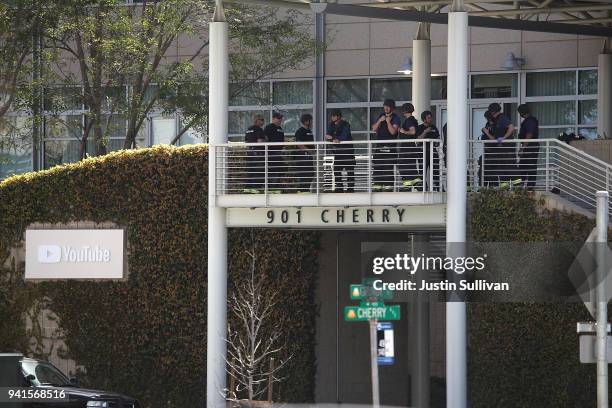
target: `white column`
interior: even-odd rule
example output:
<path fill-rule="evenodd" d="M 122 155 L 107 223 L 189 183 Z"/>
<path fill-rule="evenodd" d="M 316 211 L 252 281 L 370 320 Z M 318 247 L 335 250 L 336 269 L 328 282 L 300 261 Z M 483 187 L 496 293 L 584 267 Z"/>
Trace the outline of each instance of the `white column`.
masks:
<path fill-rule="evenodd" d="M 420 116 L 423 111 L 430 110 L 431 104 L 431 42 L 429 36 L 429 23 L 419 23 L 419 28 L 416 36 L 413 42 L 413 62 L 412 85 L 412 103 L 415 108 L 415 117 L 420 120 Z"/>
<path fill-rule="evenodd" d="M 225 224 L 226 209 L 216 206 L 216 188 L 217 158 L 215 154 L 215 148 L 211 147 L 209 151 L 208 231 L 208 282 L 207 291 L 208 295 L 207 316 L 208 321 L 207 332 L 207 408 L 225 408 L 226 404 L 223 392 L 226 387 L 226 345 L 225 340 L 227 329 L 227 231 Z M 223 10 L 222 2 L 218 0 L 213 20 L 210 24 L 209 37 L 209 145 L 227 143 L 228 123 L 229 73 L 228 40 L 228 27 Z"/>
<path fill-rule="evenodd" d="M 447 99 L 448 119 L 448 148 L 447 219 L 446 238 L 448 243 L 447 252 L 449 256 L 461 256 L 463 251 L 461 245 L 466 239 L 467 196 L 466 191 L 467 158 L 468 98 L 468 15 L 461 0 L 455 0 L 448 16 L 448 95 Z M 464 302 L 454 301 L 446 304 L 446 352 L 447 408 L 465 408 L 467 404 L 467 359 L 466 306 Z"/>
<path fill-rule="evenodd" d="M 611 39 L 605 41 L 603 51 L 598 57 L 598 136 L 605 138 L 612 138 L 612 48 Z"/>
<path fill-rule="evenodd" d="M 606 285 L 603 283 L 608 272 L 606 259 L 607 251 L 607 238 L 609 219 L 609 193 L 606 191 L 598 191 L 596 194 L 597 205 L 596 210 L 596 220 L 597 238 L 596 249 L 598 269 L 597 271 L 598 277 L 597 281 L 598 285 L 596 291 L 596 328 L 597 392 L 597 408 L 608 408 L 608 367 L 607 344 L 607 325 L 608 321 L 607 314 L 607 300 Z"/>

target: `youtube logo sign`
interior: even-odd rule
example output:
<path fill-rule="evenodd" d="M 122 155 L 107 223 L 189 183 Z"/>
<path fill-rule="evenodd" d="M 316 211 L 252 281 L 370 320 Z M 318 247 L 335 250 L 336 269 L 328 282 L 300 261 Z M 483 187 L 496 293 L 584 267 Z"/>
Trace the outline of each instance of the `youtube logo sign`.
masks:
<path fill-rule="evenodd" d="M 38 261 L 45 264 L 52 263 L 59 263 L 61 260 L 61 250 L 60 246 L 56 245 L 42 245 L 38 247 Z"/>

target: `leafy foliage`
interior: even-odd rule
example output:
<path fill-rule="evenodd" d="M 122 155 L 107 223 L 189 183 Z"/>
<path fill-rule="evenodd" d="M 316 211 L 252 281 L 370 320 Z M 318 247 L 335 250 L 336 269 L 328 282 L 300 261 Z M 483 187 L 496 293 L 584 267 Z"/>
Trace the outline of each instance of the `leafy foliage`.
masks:
<path fill-rule="evenodd" d="M 572 407 L 595 406 L 596 384 L 594 365 L 581 365 L 578 358 L 578 337 L 575 331 L 576 322 L 591 320 L 583 304 L 536 304 L 514 303 L 480 304 L 474 303 L 468 305 L 470 407 Z M 489 190 L 472 196 L 469 221 L 472 241 L 499 242 L 584 241 L 594 226 L 594 222 L 581 215 L 546 210 L 531 193 L 520 191 L 511 193 Z"/>
<path fill-rule="evenodd" d="M 181 148 L 163 147 L 118 152 L 41 172 L 11 177 L 0 184 L 0 263 L 9 258 L 9 250 L 22 240 L 26 227 L 33 222 L 62 223 L 77 220 L 117 223 L 128 231 L 128 282 L 57 282 L 24 286 L 21 279 L 14 279 L 5 287 L 7 293 L 20 286 L 35 291 L 16 308 L 0 308 L 1 322 L 11 317 L 15 323 L 31 305 L 30 301 L 46 295 L 65 335 L 69 356 L 87 369 L 84 385 L 121 392 L 141 399 L 147 407 L 174 407 L 203 406 L 205 397 L 206 337 L 207 205 L 207 148 L 201 145 Z M 271 288 L 284 294 L 269 315 L 274 327 L 268 325 L 261 330 L 279 332 L 288 343 L 287 353 L 296 355 L 279 375 L 289 377 L 275 395 L 278 400 L 310 401 L 314 398 L 315 334 L 314 294 L 318 237 L 316 233 L 275 230 L 241 230 L 229 230 L 230 292 L 245 276 L 251 261 L 246 254 L 256 241 L 258 256 L 258 269 Z M 0 332 L 0 346 L 27 352 L 23 331 L 16 325 Z M 16 265 L 16 269 L 22 274 L 23 265 Z"/>

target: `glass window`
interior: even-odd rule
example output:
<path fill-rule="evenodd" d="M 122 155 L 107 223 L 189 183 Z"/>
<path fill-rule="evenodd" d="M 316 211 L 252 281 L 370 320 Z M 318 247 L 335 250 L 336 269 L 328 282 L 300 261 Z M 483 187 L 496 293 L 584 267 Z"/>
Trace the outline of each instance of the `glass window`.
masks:
<path fill-rule="evenodd" d="M 253 119 L 255 114 L 262 114 L 267 124 L 269 120 L 269 114 L 262 111 L 229 111 L 229 134 L 243 135 L 246 131 L 253 123 Z"/>
<path fill-rule="evenodd" d="M 305 104 L 309 104 L 313 103 L 313 85 L 312 81 L 282 81 L 273 83 L 273 101 L 274 105 Z"/>
<path fill-rule="evenodd" d="M 327 102 L 331 103 L 368 102 L 368 97 L 367 80 L 363 79 L 351 79 L 349 80 L 331 80 L 327 81 Z"/>
<path fill-rule="evenodd" d="M 0 122 L 0 136 L 1 140 L 0 147 L 0 180 L 14 174 L 24 173 L 33 170 L 31 121 L 29 118 L 20 116 L 5 116 Z"/>
<path fill-rule="evenodd" d="M 370 102 L 378 102 L 382 103 L 385 99 L 392 99 L 396 101 L 402 101 L 411 100 L 412 90 L 411 84 L 412 84 L 411 78 L 395 78 L 391 79 L 371 79 L 371 85 Z"/>
<path fill-rule="evenodd" d="M 575 101 L 552 101 L 550 102 L 537 102 L 528 104 L 532 113 L 538 120 L 540 125 L 544 126 L 553 125 L 551 126 L 567 125 L 574 126 L 576 122 Z"/>
<path fill-rule="evenodd" d="M 546 72 L 526 73 L 526 92 L 528 97 L 533 96 L 548 96 L 571 95 L 576 95 L 576 71 L 560 71 L 556 72 Z"/>
<path fill-rule="evenodd" d="M 550 138 L 554 138 L 554 139 L 558 138 L 561 133 L 564 133 L 569 134 L 575 132 L 575 128 L 540 128 L 539 131 L 539 138 L 541 139 Z"/>
<path fill-rule="evenodd" d="M 176 134 L 176 120 L 174 116 L 161 116 L 157 117 L 152 117 L 152 126 L 151 145 L 170 144 Z"/>
<path fill-rule="evenodd" d="M 270 104 L 270 86 L 269 82 L 256 82 L 254 83 L 236 83 L 230 84 L 230 106 L 266 106 Z"/>
<path fill-rule="evenodd" d="M 301 127 L 300 118 L 302 114 L 308 113 L 312 115 L 312 110 L 287 110 L 282 112 L 284 116 L 282 126 L 285 133 L 285 140 L 289 142 L 290 141 L 294 141 L 295 137 L 295 132 Z"/>
<path fill-rule="evenodd" d="M 341 110 L 343 118 L 346 121 L 350 124 L 352 132 L 366 131 L 369 129 L 368 114 L 368 108 L 343 108 Z M 327 121 L 329 121 L 330 115 L 330 108 L 327 111 Z"/>
<path fill-rule="evenodd" d="M 578 72 L 579 78 L 579 94 L 586 95 L 597 94 L 598 90 L 598 77 L 597 70 L 582 70 Z"/>
<path fill-rule="evenodd" d="M 104 89 L 103 100 L 102 102 L 103 110 L 116 112 L 120 110 L 121 107 L 124 107 L 127 99 L 126 88 L 124 87 L 109 87 Z"/>
<path fill-rule="evenodd" d="M 447 77 L 431 77 L 431 100 L 443 100 L 447 99 Z"/>
<path fill-rule="evenodd" d="M 124 139 L 126 135 L 127 131 L 127 124 L 125 118 L 119 115 L 102 115 L 102 130 L 104 137 L 109 138 L 119 138 Z M 87 124 L 88 116 L 85 116 L 85 121 Z"/>
<path fill-rule="evenodd" d="M 485 75 L 472 75 L 471 82 L 471 98 L 477 99 L 480 98 L 504 98 L 517 97 L 518 79 L 517 74 L 487 74 Z"/>
<path fill-rule="evenodd" d="M 59 116 L 49 117 L 45 118 L 44 135 L 45 139 L 50 139 L 59 138 L 80 140 L 82 132 L 82 115 L 61 115 Z"/>
<path fill-rule="evenodd" d="M 597 125 L 597 100 L 586 100 L 578 102 L 579 106 L 579 124 L 584 125 Z"/>
<path fill-rule="evenodd" d="M 579 128 L 579 134 L 583 137 L 587 139 L 597 139 L 598 135 L 597 130 L 596 128 Z"/>
<path fill-rule="evenodd" d="M 72 163 L 80 160 L 81 156 L 81 142 L 78 140 L 48 140 L 44 142 L 44 167 L 48 168 L 65 163 Z M 92 147 L 88 146 L 86 151 L 93 151 Z M 88 145 L 93 144 L 90 140 Z"/>
<path fill-rule="evenodd" d="M 43 102 L 44 110 L 54 112 L 58 112 L 79 110 L 83 110 L 83 99 L 81 87 L 51 87 L 49 88 L 45 88 Z"/>

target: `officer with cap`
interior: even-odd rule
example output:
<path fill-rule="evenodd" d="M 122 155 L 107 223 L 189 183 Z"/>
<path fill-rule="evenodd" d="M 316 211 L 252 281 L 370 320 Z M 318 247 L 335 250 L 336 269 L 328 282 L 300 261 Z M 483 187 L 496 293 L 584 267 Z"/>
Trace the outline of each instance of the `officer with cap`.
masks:
<path fill-rule="evenodd" d="M 372 130 L 376 135 L 376 140 L 385 142 L 376 144 L 374 158 L 374 180 L 373 191 L 379 191 L 383 190 L 392 191 L 394 187 L 394 166 L 397 161 L 396 141 L 398 137 L 401 121 L 398 115 L 394 113 L 396 105 L 394 100 L 388 99 L 383 102 L 383 111 L 373 125 Z"/>
<path fill-rule="evenodd" d="M 351 133 L 350 124 L 346 121 L 342 119 L 342 114 L 340 109 L 333 109 L 331 112 L 331 120 L 327 128 L 325 139 L 332 143 L 331 152 L 334 156 L 333 171 L 336 186 L 341 185 L 342 171 L 345 170 L 347 174 L 346 184 L 346 188 L 345 192 L 350 193 L 354 192 L 354 169 L 356 165 L 353 143 L 345 143 L 353 140 Z M 334 191 L 339 191 L 334 188 Z"/>
<path fill-rule="evenodd" d="M 297 181 L 297 193 L 306 193 L 310 192 L 310 187 L 314 177 L 314 168 L 313 163 L 314 145 L 305 143 L 303 144 L 297 145 L 297 149 L 294 153 Z M 295 133 L 295 138 L 296 142 L 313 142 L 314 138 L 312 128 L 313 118 L 311 114 L 306 113 L 301 116 L 300 121 L 302 125 Z"/>
<path fill-rule="evenodd" d="M 281 179 L 286 173 L 285 158 L 283 152 L 283 146 L 269 146 L 268 151 L 269 179 L 270 193 L 279 194 L 282 192 L 282 184 Z M 284 132 L 281 126 L 283 118 L 282 112 L 274 111 L 272 118 L 272 122 L 264 128 L 264 134 L 268 142 L 275 143 L 282 143 L 285 141 Z"/>
<path fill-rule="evenodd" d="M 519 165 L 522 171 L 522 175 L 526 182 L 528 189 L 534 189 L 536 182 L 537 168 L 539 152 L 539 143 L 535 142 L 524 142 L 521 146 L 519 153 L 520 160 Z M 523 119 L 519 133 L 518 138 L 524 140 L 537 140 L 539 136 L 539 124 L 537 119 L 531 113 L 528 105 L 523 104 L 518 107 L 518 112 Z"/>
<path fill-rule="evenodd" d="M 422 182 L 418 169 L 419 160 L 422 155 L 422 145 L 415 142 L 398 143 L 398 169 L 403 181 L 402 181 L 404 188 L 409 189 L 416 186 Z M 416 130 L 418 127 L 418 120 L 413 116 L 414 106 L 410 103 L 405 103 L 402 107 L 402 111 L 404 118 L 399 129 L 399 138 L 405 140 L 417 140 Z"/>
<path fill-rule="evenodd" d="M 250 146 L 247 152 L 247 166 L 246 168 L 248 175 L 247 181 L 243 192 L 257 194 L 263 188 L 265 171 L 264 167 L 265 159 L 265 151 L 263 146 Z M 250 144 L 264 143 L 266 140 L 262 127 L 264 123 L 264 117 L 260 114 L 256 114 L 253 119 L 254 124 L 248 128 L 245 134 L 245 143 Z"/>

